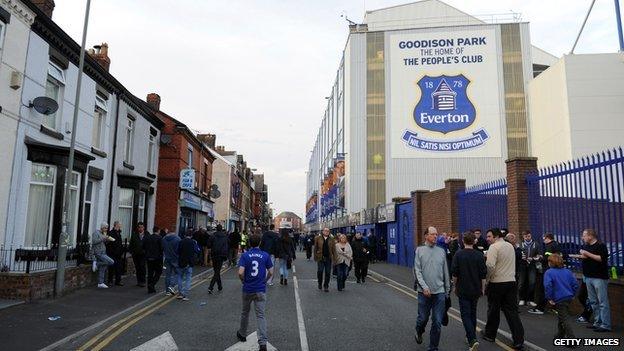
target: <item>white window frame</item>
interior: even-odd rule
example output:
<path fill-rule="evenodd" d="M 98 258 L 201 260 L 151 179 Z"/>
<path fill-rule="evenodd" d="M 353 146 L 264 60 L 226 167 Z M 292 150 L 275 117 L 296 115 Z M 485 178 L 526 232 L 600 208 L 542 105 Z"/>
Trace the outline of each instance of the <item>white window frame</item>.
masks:
<path fill-rule="evenodd" d="M 61 84 L 64 85 L 66 84 L 65 77 L 65 73 L 63 69 L 59 66 L 53 62 L 50 61 L 48 67 L 48 75 L 56 80 Z"/>
<path fill-rule="evenodd" d="M 48 167 L 54 170 L 54 178 L 52 183 L 46 183 L 42 182 L 32 181 L 32 177 L 29 181 L 29 194 L 30 192 L 30 186 L 33 185 L 52 186 L 52 194 L 50 208 L 50 216 L 48 226 L 48 232 L 46 235 L 46 243 L 47 247 L 51 247 L 52 233 L 52 228 L 54 220 L 54 209 L 56 190 L 56 180 L 58 169 L 57 167 L 52 165 L 40 163 L 34 163 L 30 166 L 41 166 Z M 34 248 L 37 246 L 30 246 L 30 244 L 25 243 L 24 247 L 28 249 L 30 248 Z M 29 205 L 27 202 L 26 211 L 27 217 L 29 215 L 28 211 Z M 28 227 L 28 220 L 26 220 L 26 230 Z M 23 239 L 26 240 L 26 237 Z M 32 167 L 31 170 L 32 173 Z"/>
<path fill-rule="evenodd" d="M 43 125 L 47 128 L 54 130 L 57 130 L 59 125 L 58 116 L 60 115 L 61 107 L 62 107 L 63 91 L 64 85 L 57 79 L 53 75 L 48 74 L 45 85 L 45 95 L 50 98 L 54 99 L 57 103 L 59 107 L 56 112 L 48 115 L 42 116 L 41 123 Z M 48 84 L 53 85 L 57 87 L 57 91 L 56 96 L 48 96 L 47 88 Z M 47 121 L 53 118 L 53 125 L 48 125 Z"/>
<path fill-rule="evenodd" d="M 72 235 L 71 241 L 70 242 L 70 246 L 74 247 L 76 242 L 78 231 L 78 222 L 80 203 L 81 175 L 79 172 L 73 171 L 70 176 L 66 173 L 65 180 L 66 182 L 70 181 L 70 197 L 72 191 L 76 191 L 76 198 L 74 212 L 75 210 L 74 221 L 70 224 L 74 229 Z M 72 179 L 75 174 L 77 180 L 76 185 L 71 184 Z"/>
<path fill-rule="evenodd" d="M 96 182 L 92 179 L 88 179 L 86 183 L 84 192 L 83 217 L 83 228 L 87 227 L 86 228 L 87 233 L 90 237 L 92 231 L 93 221 L 92 221 L 94 213 L 94 202 L 95 204 L 94 198 L 96 186 Z M 90 215 L 86 216 L 86 210 L 88 204 L 89 206 L 89 214 Z M 89 184 L 91 184 L 91 191 L 90 198 L 88 190 Z"/>
<path fill-rule="evenodd" d="M 132 221 L 134 213 L 134 198 L 135 194 L 134 189 L 130 188 L 128 188 L 118 187 L 120 193 L 121 189 L 128 190 L 132 192 L 132 198 L 131 205 L 122 205 L 119 200 L 118 198 L 117 203 L 117 208 L 130 209 L 130 224 L 122 223 L 122 230 L 123 228 L 122 235 L 126 237 L 124 238 L 130 239 L 133 229 L 133 225 Z M 123 227 L 125 226 L 129 226 L 127 228 Z M 125 230 L 128 229 L 130 230 Z"/>
<path fill-rule="evenodd" d="M 98 106 L 95 107 L 93 119 L 92 140 L 92 145 L 95 149 L 102 150 L 104 147 L 103 142 L 105 139 L 104 132 L 104 128 L 105 122 L 107 115 L 107 111 L 103 110 Z"/>
<path fill-rule="evenodd" d="M 134 139 L 135 120 L 128 116 L 127 121 L 126 127 L 125 142 L 125 152 L 124 159 L 126 163 L 131 164 L 132 162 L 132 155 Z"/>
<path fill-rule="evenodd" d="M 189 144 L 187 147 L 187 156 L 188 168 L 193 168 L 193 149 L 191 145 Z"/>
<path fill-rule="evenodd" d="M 155 174 L 155 163 L 156 139 L 156 135 L 155 135 L 150 132 L 148 142 L 148 170 L 151 174 Z"/>
<path fill-rule="evenodd" d="M 145 222 L 145 210 L 146 206 L 147 196 L 146 192 L 142 191 L 139 191 L 139 199 L 137 209 L 138 213 L 137 214 L 137 222 Z"/>

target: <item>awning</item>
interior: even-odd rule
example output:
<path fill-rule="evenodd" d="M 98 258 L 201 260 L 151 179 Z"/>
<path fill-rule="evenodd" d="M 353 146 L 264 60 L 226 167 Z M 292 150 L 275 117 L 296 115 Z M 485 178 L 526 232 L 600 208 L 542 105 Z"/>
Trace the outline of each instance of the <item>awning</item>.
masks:
<path fill-rule="evenodd" d="M 362 232 L 368 229 L 373 229 L 375 228 L 375 224 L 367 224 L 363 225 L 358 225 L 355 227 L 355 231 L 358 232 Z"/>

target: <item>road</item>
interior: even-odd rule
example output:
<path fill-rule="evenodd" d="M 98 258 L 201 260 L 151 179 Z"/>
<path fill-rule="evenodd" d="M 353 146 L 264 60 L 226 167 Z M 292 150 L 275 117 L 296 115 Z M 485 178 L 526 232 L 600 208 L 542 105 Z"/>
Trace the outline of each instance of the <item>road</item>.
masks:
<path fill-rule="evenodd" d="M 287 286 L 282 286 L 277 283 L 268 289 L 267 317 L 270 344 L 279 350 L 412 350 L 417 346 L 413 337 L 417 306 L 415 293 L 376 274 L 372 275 L 365 284 L 357 284 L 351 275 L 344 292 L 337 292 L 334 279 L 328 293 L 318 290 L 316 279 L 316 264 L 300 255 L 294 265 L 293 274 Z M 241 286 L 234 269 L 227 269 L 223 275 L 224 291 L 207 295 L 207 280 L 210 276 L 196 280 L 190 295 L 191 301 L 185 302 L 163 296 L 145 307 L 121 316 L 94 330 L 57 348 L 58 349 L 130 350 L 152 340 L 151 349 L 155 343 L 165 344 L 172 339 L 180 350 L 224 350 L 237 345 L 235 333 L 239 324 Z M 465 349 L 464 331 L 457 315 L 453 315 L 448 326 L 443 328 L 440 349 L 445 350 Z M 501 340 L 496 344 L 482 343 L 481 350 L 510 349 Z M 252 317 L 249 334 L 255 330 L 255 322 Z M 428 340 L 426 333 L 425 343 L 418 348 L 425 349 Z"/>

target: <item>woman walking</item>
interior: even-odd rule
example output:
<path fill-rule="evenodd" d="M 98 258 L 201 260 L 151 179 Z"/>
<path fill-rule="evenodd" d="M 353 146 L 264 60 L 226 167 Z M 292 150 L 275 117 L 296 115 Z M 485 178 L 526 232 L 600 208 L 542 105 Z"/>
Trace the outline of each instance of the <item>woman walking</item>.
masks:
<path fill-rule="evenodd" d="M 276 256 L 279 260 L 280 284 L 283 285 L 287 285 L 288 272 L 292 264 L 292 260 L 296 259 L 295 246 L 293 239 L 291 239 L 287 231 L 283 231 L 282 235 L 277 244 Z"/>
<path fill-rule="evenodd" d="M 353 258 L 353 252 L 351 247 L 347 239 L 346 235 L 340 233 L 339 238 L 339 242 L 335 245 L 337 273 L 337 285 L 338 291 L 343 291 L 345 287 L 345 283 L 347 278 L 347 270 L 350 265 Z"/>

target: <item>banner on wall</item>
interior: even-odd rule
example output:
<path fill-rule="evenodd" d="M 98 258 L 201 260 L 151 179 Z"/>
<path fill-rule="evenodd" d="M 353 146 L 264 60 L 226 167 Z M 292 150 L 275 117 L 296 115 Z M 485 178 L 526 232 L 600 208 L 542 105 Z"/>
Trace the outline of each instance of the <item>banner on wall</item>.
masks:
<path fill-rule="evenodd" d="M 501 131 L 502 112 L 500 95 L 498 46 L 495 27 L 444 28 L 428 31 L 389 33 L 389 50 L 390 94 L 386 94 L 389 100 L 391 125 L 391 154 L 393 158 L 413 158 L 417 157 L 436 158 L 459 157 L 500 157 L 502 152 Z"/>

